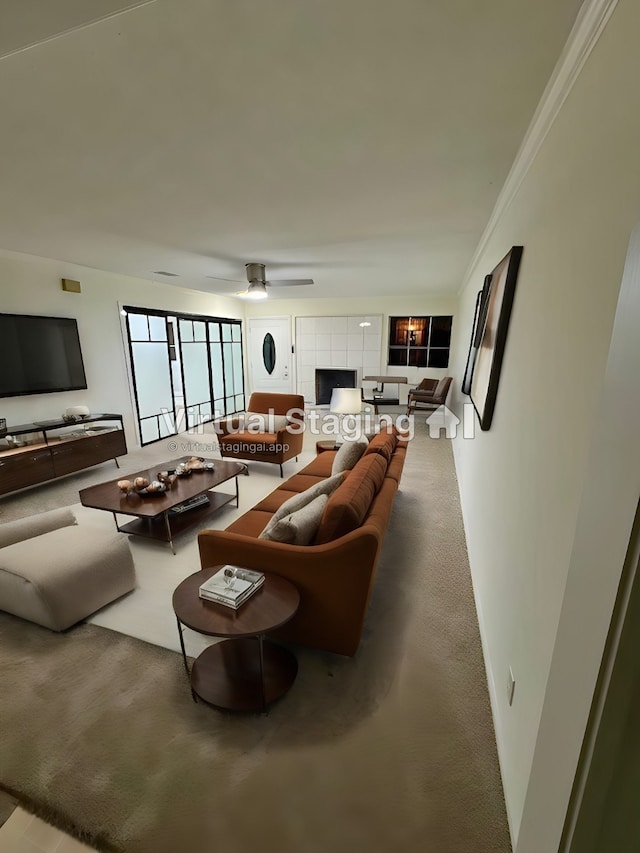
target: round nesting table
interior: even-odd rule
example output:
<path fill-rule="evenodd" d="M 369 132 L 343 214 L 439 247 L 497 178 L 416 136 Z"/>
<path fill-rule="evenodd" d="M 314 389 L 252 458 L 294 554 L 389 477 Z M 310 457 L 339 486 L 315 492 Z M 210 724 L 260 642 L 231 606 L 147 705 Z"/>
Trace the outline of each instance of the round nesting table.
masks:
<path fill-rule="evenodd" d="M 325 451 L 333 451 L 338 450 L 340 445 L 333 439 L 329 440 L 320 440 L 316 442 L 316 453 L 318 454 Z"/>
<path fill-rule="evenodd" d="M 200 598 L 198 587 L 222 567 L 214 566 L 197 572 L 186 578 L 174 591 L 173 600 L 185 668 L 190 681 L 194 702 L 198 698 L 217 708 L 236 711 L 265 711 L 267 706 L 289 690 L 297 674 L 297 660 L 289 650 L 266 639 L 264 635 L 289 621 L 296 613 L 300 600 L 299 592 L 291 582 L 275 574 L 265 572 L 265 583 L 237 610 Z M 190 672 L 184 643 L 183 626 L 205 635 L 225 638 L 224 641 L 206 648 L 194 662 Z"/>

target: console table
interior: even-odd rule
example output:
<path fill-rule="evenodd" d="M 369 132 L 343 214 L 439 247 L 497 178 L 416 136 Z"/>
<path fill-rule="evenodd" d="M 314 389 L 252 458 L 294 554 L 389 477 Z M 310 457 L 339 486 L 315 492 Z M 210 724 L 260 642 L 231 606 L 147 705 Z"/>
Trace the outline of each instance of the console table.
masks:
<path fill-rule="evenodd" d="M 396 397 L 384 397 L 384 388 L 385 384 L 392 384 L 399 385 L 408 383 L 408 378 L 404 376 L 400 376 L 379 375 L 377 376 L 364 376 L 362 382 L 376 382 L 376 388 L 371 391 L 372 397 L 365 396 L 365 389 L 363 389 L 363 402 L 374 405 L 374 413 L 378 415 L 378 406 L 383 405 L 391 405 L 395 406 L 399 405 L 399 386 Z"/>
<path fill-rule="evenodd" d="M 122 414 L 103 413 L 90 415 L 75 423 L 69 423 L 61 418 L 6 427 L 1 436 L 6 435 L 17 436 L 37 433 L 38 439 L 22 446 L 0 449 L 0 495 L 60 477 L 112 459 L 118 464 L 116 457 L 127 453 Z M 89 424 L 106 424 L 88 428 Z"/>

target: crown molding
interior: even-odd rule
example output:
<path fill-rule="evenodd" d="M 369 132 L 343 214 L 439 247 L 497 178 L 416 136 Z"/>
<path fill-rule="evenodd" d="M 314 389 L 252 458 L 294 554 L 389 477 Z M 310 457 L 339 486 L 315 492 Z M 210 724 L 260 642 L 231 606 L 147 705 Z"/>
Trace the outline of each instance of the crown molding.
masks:
<path fill-rule="evenodd" d="M 120 8 L 112 10 L 94 18 L 89 18 L 65 29 L 43 36 L 35 41 L 29 42 L 7 50 L 3 53 L 0 53 L 0 61 L 4 60 L 23 52 L 58 39 L 74 32 L 82 30 L 104 22 L 112 18 L 120 16 L 144 6 L 157 2 L 157 0 L 124 0 L 124 5 Z"/>
<path fill-rule="evenodd" d="M 585 0 L 536 110 L 480 240 L 465 274 L 462 287 L 459 292 L 463 291 L 500 218 L 515 197 L 535 158 L 590 54 L 597 42 L 619 0 Z"/>

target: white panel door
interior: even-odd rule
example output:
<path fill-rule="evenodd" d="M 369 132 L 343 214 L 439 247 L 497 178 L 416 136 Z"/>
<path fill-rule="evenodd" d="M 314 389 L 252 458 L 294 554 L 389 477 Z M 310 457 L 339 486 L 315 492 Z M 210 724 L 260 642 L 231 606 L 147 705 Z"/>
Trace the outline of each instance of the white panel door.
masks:
<path fill-rule="evenodd" d="M 268 318 L 249 318 L 248 323 L 248 352 L 250 365 L 251 391 L 267 391 L 281 393 L 293 393 L 291 339 L 291 317 L 270 317 Z"/>

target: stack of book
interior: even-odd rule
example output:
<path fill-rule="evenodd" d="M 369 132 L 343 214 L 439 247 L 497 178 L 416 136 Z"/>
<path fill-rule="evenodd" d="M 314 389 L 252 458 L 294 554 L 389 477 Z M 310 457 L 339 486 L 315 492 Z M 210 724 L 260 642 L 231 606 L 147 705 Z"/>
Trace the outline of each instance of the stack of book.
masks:
<path fill-rule="evenodd" d="M 218 603 L 236 610 L 245 602 L 263 585 L 265 577 L 264 573 L 234 566 L 227 565 L 223 567 L 199 587 L 199 597 Z"/>

